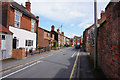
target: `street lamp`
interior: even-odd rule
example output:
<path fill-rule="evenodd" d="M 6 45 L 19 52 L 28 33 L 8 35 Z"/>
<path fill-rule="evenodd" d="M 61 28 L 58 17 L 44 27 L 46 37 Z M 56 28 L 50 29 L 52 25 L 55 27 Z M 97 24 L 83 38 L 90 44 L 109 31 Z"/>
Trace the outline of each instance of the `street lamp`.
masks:
<path fill-rule="evenodd" d="M 94 25 L 95 29 L 94 34 L 95 38 L 94 43 L 94 69 L 96 69 L 96 61 L 97 49 L 97 0 L 94 0 Z"/>

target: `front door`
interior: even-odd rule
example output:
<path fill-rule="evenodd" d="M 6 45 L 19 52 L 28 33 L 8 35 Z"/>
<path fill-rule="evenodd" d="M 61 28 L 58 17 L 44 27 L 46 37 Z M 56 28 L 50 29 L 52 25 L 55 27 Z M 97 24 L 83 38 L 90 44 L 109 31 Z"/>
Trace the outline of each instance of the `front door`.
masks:
<path fill-rule="evenodd" d="M 15 38 L 13 38 L 13 49 L 14 49 L 18 48 L 16 47 L 17 45 L 17 39 Z"/>

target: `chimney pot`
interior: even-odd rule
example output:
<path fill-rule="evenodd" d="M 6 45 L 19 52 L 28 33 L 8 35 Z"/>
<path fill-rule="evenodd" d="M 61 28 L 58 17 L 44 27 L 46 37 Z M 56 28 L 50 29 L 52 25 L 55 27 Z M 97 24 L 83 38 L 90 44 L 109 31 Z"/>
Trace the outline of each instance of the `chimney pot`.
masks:
<path fill-rule="evenodd" d="M 36 17 L 39 22 L 39 16 L 36 16 Z"/>
<path fill-rule="evenodd" d="M 30 0 L 28 0 L 26 3 L 26 8 L 30 13 L 31 11 L 31 5 Z"/>
<path fill-rule="evenodd" d="M 64 35 L 64 32 L 62 32 L 62 35 Z"/>
<path fill-rule="evenodd" d="M 59 32 L 59 29 L 57 29 L 57 32 Z"/>
<path fill-rule="evenodd" d="M 54 32 L 54 28 L 55 28 L 53 24 L 51 27 L 52 32 L 53 30 Z"/>

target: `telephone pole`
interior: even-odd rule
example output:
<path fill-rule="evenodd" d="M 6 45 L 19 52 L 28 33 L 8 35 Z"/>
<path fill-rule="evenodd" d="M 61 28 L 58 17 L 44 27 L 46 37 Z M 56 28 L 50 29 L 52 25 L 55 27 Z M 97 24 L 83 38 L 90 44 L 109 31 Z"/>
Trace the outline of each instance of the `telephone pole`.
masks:
<path fill-rule="evenodd" d="M 96 57 L 97 53 L 97 0 L 94 0 L 94 25 L 95 29 L 94 34 L 95 37 L 94 42 L 94 69 L 96 69 L 96 65 L 97 61 Z"/>

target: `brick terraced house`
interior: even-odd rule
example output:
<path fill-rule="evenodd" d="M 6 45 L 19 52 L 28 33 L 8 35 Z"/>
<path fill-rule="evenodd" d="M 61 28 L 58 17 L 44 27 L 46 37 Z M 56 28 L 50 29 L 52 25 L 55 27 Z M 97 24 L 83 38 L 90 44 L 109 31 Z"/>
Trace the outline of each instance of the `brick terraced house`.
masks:
<path fill-rule="evenodd" d="M 80 37 L 74 36 L 73 43 L 75 45 L 80 45 L 82 42 L 82 37 Z"/>
<path fill-rule="evenodd" d="M 38 48 L 44 47 L 43 48 L 48 51 L 49 49 L 50 51 L 50 47 L 53 46 L 54 42 L 56 42 L 56 40 L 54 40 L 54 34 L 53 34 L 49 31 L 42 28 L 38 27 L 38 36 L 37 40 L 38 38 L 37 42 L 38 40 L 37 45 Z"/>
<path fill-rule="evenodd" d="M 9 29 L 13 34 L 13 49 L 25 48 L 25 50 L 31 50 L 29 49 L 35 50 L 36 48 L 36 44 L 37 36 L 36 38 L 37 34 L 36 35 L 37 31 L 37 30 L 39 19 L 38 19 L 39 17 L 34 16 L 31 12 L 31 4 L 28 0 L 28 3 L 27 1 L 24 8 L 24 6 L 19 4 L 15 2 L 2 2 L 2 25 Z"/>
<path fill-rule="evenodd" d="M 94 46 L 94 24 L 92 25 L 86 29 L 85 30 L 83 33 L 83 45 L 84 51 L 89 52 L 90 52 L 91 47 Z"/>

